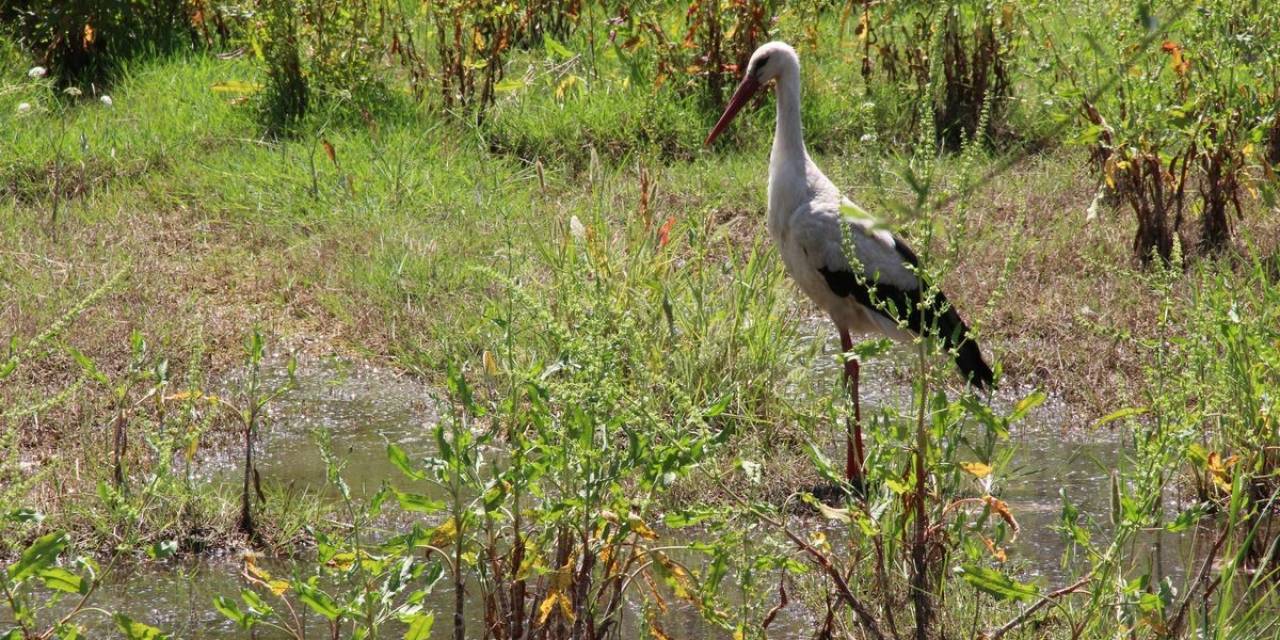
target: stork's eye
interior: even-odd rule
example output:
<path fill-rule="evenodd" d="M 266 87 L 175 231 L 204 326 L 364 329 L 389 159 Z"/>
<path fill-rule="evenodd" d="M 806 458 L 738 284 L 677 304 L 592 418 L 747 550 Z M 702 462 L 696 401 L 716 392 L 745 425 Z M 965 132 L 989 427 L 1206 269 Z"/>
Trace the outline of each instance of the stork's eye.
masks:
<path fill-rule="evenodd" d="M 770 56 L 766 55 L 756 60 L 749 70 L 753 77 L 759 74 L 767 63 Z"/>

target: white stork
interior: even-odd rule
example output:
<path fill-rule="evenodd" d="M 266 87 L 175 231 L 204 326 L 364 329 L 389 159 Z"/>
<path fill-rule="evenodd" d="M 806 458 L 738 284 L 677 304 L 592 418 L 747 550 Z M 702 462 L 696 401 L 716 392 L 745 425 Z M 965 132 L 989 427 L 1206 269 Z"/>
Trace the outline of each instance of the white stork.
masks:
<path fill-rule="evenodd" d="M 897 340 L 908 340 L 925 332 L 940 337 L 956 354 L 955 362 L 963 375 L 978 389 L 993 385 L 993 374 L 959 314 L 938 291 L 925 302 L 928 285 L 918 274 L 919 264 L 916 254 L 896 235 L 876 225 L 873 219 L 843 195 L 810 159 L 803 138 L 800 109 L 800 61 L 793 48 L 782 42 L 770 42 L 757 49 L 751 57 L 744 77 L 704 144 L 710 145 L 746 103 L 770 81 L 776 81 L 776 126 L 769 167 L 767 228 L 779 250 L 787 270 L 798 286 L 832 318 L 840 333 L 842 348 L 846 353 L 853 347 L 851 332 L 879 332 Z M 862 482 L 863 450 L 858 386 L 859 366 L 856 359 L 847 357 L 844 376 L 854 402 L 853 433 L 847 437 L 846 476 L 856 486 Z M 845 251 L 846 243 L 861 268 L 855 271 Z"/>

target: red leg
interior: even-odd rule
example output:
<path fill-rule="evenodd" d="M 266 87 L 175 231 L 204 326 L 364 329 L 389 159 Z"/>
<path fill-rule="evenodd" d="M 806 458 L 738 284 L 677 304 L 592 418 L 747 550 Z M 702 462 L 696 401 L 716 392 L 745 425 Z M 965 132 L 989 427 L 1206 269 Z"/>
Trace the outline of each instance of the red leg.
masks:
<path fill-rule="evenodd" d="M 846 470 L 846 477 L 849 482 L 858 485 L 862 483 L 864 457 L 860 410 L 859 375 L 859 364 L 857 360 L 850 358 L 845 363 L 845 379 L 854 404 L 854 416 L 851 433 L 847 433 Z M 844 352 L 848 353 L 853 347 L 852 339 L 848 331 L 840 328 L 841 344 Z"/>

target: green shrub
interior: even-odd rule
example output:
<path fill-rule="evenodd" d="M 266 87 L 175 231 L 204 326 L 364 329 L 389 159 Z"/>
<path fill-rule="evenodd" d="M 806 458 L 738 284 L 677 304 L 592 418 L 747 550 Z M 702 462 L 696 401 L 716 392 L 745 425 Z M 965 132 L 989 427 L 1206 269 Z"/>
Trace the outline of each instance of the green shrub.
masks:
<path fill-rule="evenodd" d="M 25 48 L 63 84 L 82 82 L 102 83 L 124 61 L 139 55 L 196 46 L 199 42 L 194 21 L 196 4 L 187 0 L 0 0 L 0 25 L 12 32 Z"/>

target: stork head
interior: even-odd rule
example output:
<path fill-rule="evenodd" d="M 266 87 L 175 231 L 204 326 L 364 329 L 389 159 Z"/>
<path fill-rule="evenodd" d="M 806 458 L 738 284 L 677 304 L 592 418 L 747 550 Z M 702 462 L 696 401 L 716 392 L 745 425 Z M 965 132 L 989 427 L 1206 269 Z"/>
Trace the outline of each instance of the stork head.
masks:
<path fill-rule="evenodd" d="M 771 81 L 784 76 L 793 74 L 798 77 L 800 67 L 798 55 L 790 45 L 780 41 L 773 41 L 760 46 L 752 55 L 746 68 L 744 76 L 731 98 L 722 115 L 705 140 L 704 145 L 710 145 L 728 125 L 740 110 L 757 92 Z"/>

